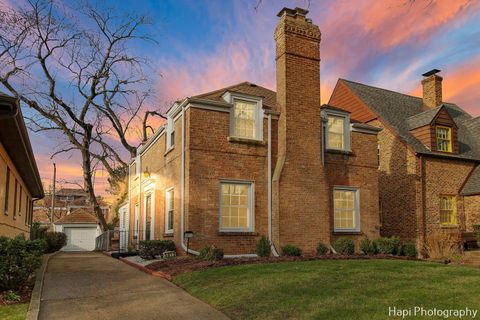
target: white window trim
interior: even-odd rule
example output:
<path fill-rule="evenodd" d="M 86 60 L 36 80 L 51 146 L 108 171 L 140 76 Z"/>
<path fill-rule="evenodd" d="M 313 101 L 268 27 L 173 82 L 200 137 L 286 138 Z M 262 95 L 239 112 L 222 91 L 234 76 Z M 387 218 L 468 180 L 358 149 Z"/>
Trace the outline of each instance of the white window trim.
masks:
<path fill-rule="evenodd" d="M 263 141 L 263 122 L 264 116 L 263 103 L 263 99 L 260 97 L 251 96 L 227 91 L 223 96 L 224 100 L 233 105 L 230 111 L 230 118 L 229 133 L 230 137 L 250 140 L 257 141 Z M 235 109 L 235 101 L 237 100 L 251 102 L 256 103 L 255 117 L 256 133 L 256 137 L 252 139 L 253 138 L 248 138 L 236 136 L 235 131 L 235 119 L 234 115 Z"/>
<path fill-rule="evenodd" d="M 253 181 L 245 180 L 232 180 L 220 179 L 219 192 L 219 232 L 254 232 L 255 228 L 255 185 Z M 249 210 L 249 218 L 248 216 L 249 228 L 222 228 L 221 220 L 222 218 L 221 212 L 222 212 L 222 184 L 244 184 L 249 186 L 249 197 L 248 195 L 249 203 L 248 202 Z"/>
<path fill-rule="evenodd" d="M 167 119 L 166 136 L 166 151 L 168 151 L 174 148 L 175 143 L 174 140 L 172 142 L 171 135 L 173 131 L 174 133 L 175 129 L 175 120 L 170 116 L 169 115 Z"/>
<path fill-rule="evenodd" d="M 360 232 L 361 230 L 360 217 L 360 188 L 347 186 L 334 186 L 332 194 L 333 212 L 334 228 L 334 232 L 343 233 Z M 335 215 L 334 192 L 336 191 L 351 191 L 355 192 L 355 197 L 354 204 L 355 210 L 356 228 L 335 228 Z"/>
<path fill-rule="evenodd" d="M 155 233 L 154 234 L 155 227 L 154 229 L 155 217 L 155 194 L 154 190 L 156 189 L 152 185 L 145 191 L 144 196 L 144 207 L 143 205 L 144 219 L 143 237 L 145 240 L 146 234 L 146 220 L 147 222 L 146 201 L 147 198 L 150 194 L 151 200 L 151 214 L 150 231 L 150 235 L 151 239 L 154 239 Z"/>
<path fill-rule="evenodd" d="M 334 150 L 351 152 L 351 133 L 350 114 L 339 111 L 325 109 L 325 114 L 327 115 L 326 119 L 325 128 L 324 133 L 325 131 L 325 150 Z M 344 148 L 340 148 L 330 147 L 328 144 L 328 117 L 330 116 L 339 117 L 344 118 Z"/>
<path fill-rule="evenodd" d="M 165 190 L 165 205 L 164 224 L 164 229 L 166 234 L 173 234 L 174 232 L 174 220 L 172 223 L 173 228 L 172 229 L 168 229 L 168 221 L 169 201 L 169 195 L 170 191 L 173 191 L 174 198 L 173 201 L 175 201 L 175 194 L 174 187 L 171 187 Z M 175 216 L 175 203 L 173 210 Z"/>

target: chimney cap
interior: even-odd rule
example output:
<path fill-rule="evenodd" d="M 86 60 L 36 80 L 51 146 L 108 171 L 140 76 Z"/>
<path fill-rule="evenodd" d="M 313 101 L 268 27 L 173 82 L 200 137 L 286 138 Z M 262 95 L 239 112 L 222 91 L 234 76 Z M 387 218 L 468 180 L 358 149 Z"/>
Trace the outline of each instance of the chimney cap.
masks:
<path fill-rule="evenodd" d="M 422 75 L 422 76 L 427 77 L 428 77 L 435 74 L 440 72 L 442 70 L 437 69 L 433 69 L 423 74 Z"/>
<path fill-rule="evenodd" d="M 299 15 L 300 16 L 305 16 L 307 15 L 309 11 L 305 9 L 297 7 L 294 9 L 293 9 L 285 7 L 284 8 L 280 10 L 280 12 L 276 15 L 279 17 L 283 16 L 283 14 L 285 14 L 293 16 Z"/>

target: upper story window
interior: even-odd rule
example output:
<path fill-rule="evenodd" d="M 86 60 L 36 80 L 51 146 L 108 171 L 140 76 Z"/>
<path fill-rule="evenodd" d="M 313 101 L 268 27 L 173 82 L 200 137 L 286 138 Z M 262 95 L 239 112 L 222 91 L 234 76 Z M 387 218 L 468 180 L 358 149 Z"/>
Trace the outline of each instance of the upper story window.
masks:
<path fill-rule="evenodd" d="M 450 127 L 440 126 L 436 126 L 436 135 L 437 151 L 448 152 L 452 152 L 452 130 Z"/>
<path fill-rule="evenodd" d="M 351 151 L 350 138 L 350 118 L 347 113 L 332 111 L 334 110 L 325 110 L 328 118 L 326 125 L 325 136 L 326 148 L 336 150 Z"/>
<path fill-rule="evenodd" d="M 168 117 L 167 124 L 167 131 L 166 129 L 167 136 L 166 140 L 167 138 L 166 148 L 167 150 L 173 148 L 175 143 L 175 122 L 173 118 L 172 117 Z"/>
<path fill-rule="evenodd" d="M 256 140 L 262 140 L 263 126 L 262 118 L 263 112 L 260 104 L 258 101 L 233 98 L 233 115 L 231 123 L 231 135 L 240 138 Z"/>

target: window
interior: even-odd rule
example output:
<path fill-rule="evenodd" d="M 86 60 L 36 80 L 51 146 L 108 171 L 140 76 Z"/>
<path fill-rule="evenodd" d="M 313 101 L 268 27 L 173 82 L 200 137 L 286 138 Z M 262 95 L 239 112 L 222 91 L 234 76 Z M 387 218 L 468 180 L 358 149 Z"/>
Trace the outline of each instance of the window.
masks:
<path fill-rule="evenodd" d="M 174 190 L 175 189 L 171 188 L 166 191 L 165 201 L 166 205 L 165 216 L 165 232 L 168 233 L 173 233 L 174 211 Z"/>
<path fill-rule="evenodd" d="M 231 133 L 232 136 L 240 138 L 256 140 L 263 140 L 263 124 L 262 120 L 263 116 L 262 110 L 260 106 L 258 101 L 238 99 L 234 99 L 233 115 Z"/>
<path fill-rule="evenodd" d="M 444 195 L 440 196 L 440 221 L 442 225 L 456 225 L 457 223 L 457 215 L 456 200 L 455 196 L 447 195 Z"/>
<path fill-rule="evenodd" d="M 8 214 L 9 202 L 9 198 L 10 180 L 10 169 L 11 168 L 7 167 L 6 179 L 5 192 L 4 212 L 7 216 Z"/>
<path fill-rule="evenodd" d="M 452 142 L 451 129 L 450 127 L 436 126 L 437 151 L 448 152 L 452 152 Z"/>
<path fill-rule="evenodd" d="M 350 151 L 351 148 L 350 143 L 350 118 L 348 114 L 343 112 L 330 110 L 324 110 L 327 117 L 326 124 L 325 133 L 326 149 L 337 150 Z"/>
<path fill-rule="evenodd" d="M 21 185 L 20 186 L 19 201 L 19 205 L 18 212 L 19 216 L 21 216 L 22 204 L 22 199 L 23 201 L 22 196 L 23 190 L 21 189 L 23 189 Z"/>
<path fill-rule="evenodd" d="M 14 202 L 13 215 L 13 219 L 16 219 L 17 209 L 17 193 L 18 185 L 18 181 L 19 180 L 15 179 L 15 183 L 14 196 Z"/>
<path fill-rule="evenodd" d="M 336 187 L 333 192 L 334 204 L 334 230 L 337 232 L 350 232 L 354 231 L 356 232 L 360 231 L 359 215 L 358 194 L 358 189 L 346 187 Z"/>
<path fill-rule="evenodd" d="M 253 185 L 249 182 L 221 182 L 220 201 L 220 231 L 253 231 Z"/>
<path fill-rule="evenodd" d="M 175 141 L 175 123 L 173 118 L 172 117 L 168 117 L 167 122 L 167 138 L 166 149 L 168 150 L 174 147 Z"/>
<path fill-rule="evenodd" d="M 30 208 L 30 203 L 31 205 L 28 195 L 26 195 L 25 203 L 26 205 L 25 223 L 26 226 L 30 225 L 29 224 Z"/>
<path fill-rule="evenodd" d="M 145 198 L 145 240 L 151 240 L 152 217 L 152 196 L 151 194 L 147 194 Z"/>

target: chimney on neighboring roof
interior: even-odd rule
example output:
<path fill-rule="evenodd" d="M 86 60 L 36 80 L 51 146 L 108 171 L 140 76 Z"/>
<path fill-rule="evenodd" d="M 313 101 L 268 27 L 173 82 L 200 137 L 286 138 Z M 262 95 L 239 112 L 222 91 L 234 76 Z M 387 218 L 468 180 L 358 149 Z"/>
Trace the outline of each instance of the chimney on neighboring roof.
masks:
<path fill-rule="evenodd" d="M 433 69 L 423 74 L 424 78 L 422 81 L 423 91 L 423 108 L 426 110 L 435 108 L 442 104 L 442 82 L 443 78 L 436 74 L 441 71 L 437 69 Z"/>

